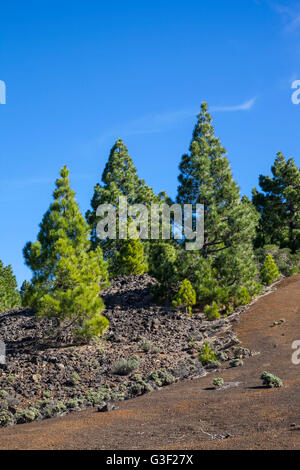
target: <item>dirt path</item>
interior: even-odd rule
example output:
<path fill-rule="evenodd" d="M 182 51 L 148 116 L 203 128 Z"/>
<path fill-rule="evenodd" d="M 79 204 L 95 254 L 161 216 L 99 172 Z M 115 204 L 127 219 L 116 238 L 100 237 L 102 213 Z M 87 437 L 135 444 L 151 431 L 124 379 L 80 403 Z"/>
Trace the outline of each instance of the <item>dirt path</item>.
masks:
<path fill-rule="evenodd" d="M 261 353 L 245 360 L 243 367 L 225 368 L 216 375 L 224 377 L 225 382 L 240 382 L 237 386 L 216 391 L 210 388 L 214 375 L 211 374 L 201 379 L 179 383 L 120 404 L 120 409 L 109 413 L 98 413 L 92 409 L 67 416 L 30 424 L 21 425 L 0 430 L 0 449 L 204 449 L 300 449 L 300 366 L 293 365 L 291 361 L 292 350 L 291 345 L 294 340 L 300 340 L 300 275 L 282 281 L 277 291 L 261 298 L 242 316 L 235 329 L 244 346 Z M 283 378 L 284 385 L 282 389 L 261 389 L 260 375 L 265 369 Z M 227 439 L 213 440 L 205 432 L 224 435 L 231 434 Z M 272 328 L 273 321 L 285 318 L 286 322 Z"/>

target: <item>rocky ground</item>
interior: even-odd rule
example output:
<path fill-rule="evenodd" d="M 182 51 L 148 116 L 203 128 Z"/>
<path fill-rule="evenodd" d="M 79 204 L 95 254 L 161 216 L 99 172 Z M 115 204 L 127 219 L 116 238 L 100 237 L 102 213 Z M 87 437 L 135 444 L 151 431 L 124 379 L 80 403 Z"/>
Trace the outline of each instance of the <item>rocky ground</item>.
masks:
<path fill-rule="evenodd" d="M 110 327 L 100 342 L 88 345 L 72 346 L 65 344 L 58 346 L 43 341 L 52 325 L 46 321 L 37 321 L 33 313 L 27 309 L 19 309 L 0 314 L 0 339 L 6 343 L 6 364 L 0 367 L 0 426 L 22 423 L 65 414 L 71 411 L 97 406 L 101 409 L 107 404 L 131 398 L 183 379 L 194 379 L 206 375 L 208 370 L 215 370 L 234 357 L 253 354 L 254 353 L 238 346 L 239 340 L 233 332 L 232 327 L 245 307 L 226 318 L 211 322 L 206 321 L 202 312 L 196 310 L 191 317 L 154 303 L 149 288 L 154 281 L 147 275 L 115 279 L 103 295 L 106 308 L 105 315 L 110 321 Z M 213 361 L 204 367 L 199 360 L 199 352 L 207 340 L 217 355 L 218 361 Z"/>
<path fill-rule="evenodd" d="M 119 409 L 106 413 L 98 413 L 96 408 L 91 408 L 64 416 L 0 429 L 0 449 L 109 449 L 113 450 L 152 449 L 165 449 L 181 451 L 199 449 L 300 449 L 300 383 L 299 366 L 291 360 L 293 352 L 292 343 L 300 338 L 300 275 L 284 280 L 276 286 L 276 290 L 258 299 L 232 325 L 243 346 L 258 352 L 245 360 L 242 367 L 231 367 L 227 361 L 222 363 L 218 370 L 198 379 L 181 381 L 135 398 L 118 403 Z M 283 379 L 282 388 L 267 388 L 263 386 L 260 377 L 264 369 Z M 211 384 L 216 377 L 224 378 L 224 386 L 216 389 Z"/>

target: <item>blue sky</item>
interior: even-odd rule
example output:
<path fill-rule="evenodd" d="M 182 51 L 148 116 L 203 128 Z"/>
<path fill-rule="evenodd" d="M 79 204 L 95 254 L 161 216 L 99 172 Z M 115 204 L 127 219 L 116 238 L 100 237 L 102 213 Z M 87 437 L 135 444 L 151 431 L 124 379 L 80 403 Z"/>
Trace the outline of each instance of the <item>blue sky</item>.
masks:
<path fill-rule="evenodd" d="M 182 0 L 109 2 L 86 0 L 12 1 L 1 3 L 0 52 L 0 79 L 7 83 L 7 103 L 0 106 L 0 208 L 1 214 L 0 259 L 13 265 L 19 284 L 32 273 L 23 264 L 22 249 L 27 240 L 36 240 L 39 224 L 50 203 L 55 180 L 61 167 L 66 163 L 71 168 L 71 181 L 83 213 L 88 209 L 94 185 L 100 178 L 111 147 L 117 137 L 121 137 L 125 142 L 141 177 L 158 192 L 165 189 L 172 197 L 176 195 L 178 167 L 182 153 L 188 150 L 196 115 L 202 101 L 207 101 L 212 112 L 216 132 L 227 150 L 234 174 L 244 194 L 250 195 L 252 187 L 257 186 L 258 174 L 267 174 L 278 150 L 300 162 L 300 107 L 291 103 L 291 82 L 300 78 L 300 6 L 297 1 L 237 0 Z"/>

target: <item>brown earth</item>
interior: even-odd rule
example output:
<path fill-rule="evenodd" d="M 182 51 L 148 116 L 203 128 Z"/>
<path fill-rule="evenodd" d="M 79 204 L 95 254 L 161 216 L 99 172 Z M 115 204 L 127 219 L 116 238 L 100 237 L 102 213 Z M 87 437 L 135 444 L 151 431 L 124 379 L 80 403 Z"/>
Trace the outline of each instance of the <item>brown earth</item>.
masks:
<path fill-rule="evenodd" d="M 300 366 L 293 365 L 291 358 L 293 351 L 291 346 L 293 341 L 300 339 L 300 275 L 283 280 L 278 286 L 277 290 L 261 298 L 245 312 L 235 326 L 235 330 L 243 346 L 261 353 L 244 360 L 244 367 L 229 368 L 228 363 L 222 365 L 222 370 L 199 379 L 177 383 L 167 387 L 119 404 L 119 409 L 108 413 L 99 413 L 92 409 L 53 419 L 0 429 L 0 449 L 210 449 L 300 449 Z M 266 389 L 261 386 L 260 375 L 265 370 L 271 372 L 283 379 L 284 385 L 279 389 Z M 212 388 L 211 383 L 214 376 L 222 376 L 231 386 L 218 390 Z M 273 322 L 283 318 L 287 320 L 274 327 Z M 217 435 L 217 439 L 212 439 L 212 435 Z"/>

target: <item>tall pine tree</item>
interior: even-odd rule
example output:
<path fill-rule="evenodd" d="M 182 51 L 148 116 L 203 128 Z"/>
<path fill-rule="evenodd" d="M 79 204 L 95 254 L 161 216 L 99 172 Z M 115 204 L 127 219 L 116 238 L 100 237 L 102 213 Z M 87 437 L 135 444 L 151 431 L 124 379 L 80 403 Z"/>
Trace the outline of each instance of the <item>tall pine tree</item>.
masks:
<path fill-rule="evenodd" d="M 70 326 L 72 330 L 88 336 L 91 330 L 100 334 L 107 326 L 107 320 L 100 314 L 104 307 L 102 300 L 99 296 L 101 287 L 107 284 L 107 268 L 100 247 L 95 252 L 90 250 L 89 228 L 79 209 L 74 192 L 70 189 L 69 171 L 65 165 L 60 172 L 60 177 L 56 182 L 56 188 L 53 194 L 54 200 L 45 214 L 41 223 L 37 241 L 34 243 L 28 242 L 24 249 L 25 262 L 33 271 L 32 285 L 26 294 L 28 300 L 30 290 L 31 304 L 37 311 L 39 316 L 54 317 L 59 325 Z"/>
<path fill-rule="evenodd" d="M 206 103 L 202 103 L 190 146 L 190 152 L 181 158 L 177 202 L 183 204 L 189 203 L 194 204 L 199 203 L 204 205 L 204 243 L 201 253 L 203 257 L 208 259 L 212 266 L 216 269 L 219 282 L 225 287 L 236 289 L 243 285 L 253 291 L 255 278 L 257 274 L 252 245 L 258 220 L 256 212 L 250 201 L 246 198 L 241 199 L 239 187 L 233 178 L 226 152 L 219 139 L 215 136 L 211 118 Z"/>
<path fill-rule="evenodd" d="M 259 184 L 262 191 L 253 190 L 253 202 L 261 216 L 256 245 L 260 247 L 264 245 L 273 244 L 277 245 L 283 248 L 288 247 L 294 254 L 300 247 L 300 171 L 292 157 L 286 161 L 282 153 L 278 152 L 274 164 L 271 168 L 272 176 L 266 176 L 260 175 L 259 180 Z"/>
<path fill-rule="evenodd" d="M 159 201 L 150 187 L 146 185 L 144 180 L 140 179 L 136 169 L 126 147 L 120 138 L 112 148 L 102 176 L 102 184 L 96 184 L 93 197 L 91 201 L 91 209 L 86 214 L 86 218 L 91 228 L 91 239 L 93 247 L 100 245 L 103 250 L 105 258 L 111 257 L 116 250 L 120 250 L 121 244 L 118 238 L 115 240 L 105 239 L 107 240 L 98 240 L 96 232 L 97 224 L 100 220 L 96 213 L 98 207 L 103 204 L 112 204 L 116 210 L 117 218 L 117 228 L 118 226 L 118 208 L 120 196 L 126 196 L 128 205 L 141 203 L 148 206 L 153 202 Z"/>

